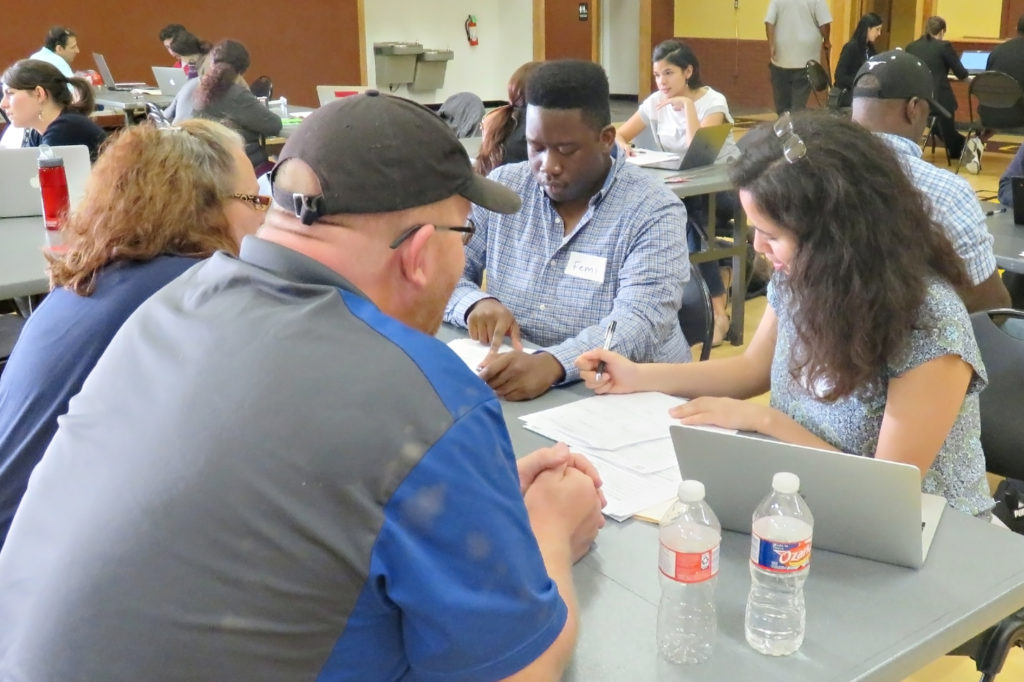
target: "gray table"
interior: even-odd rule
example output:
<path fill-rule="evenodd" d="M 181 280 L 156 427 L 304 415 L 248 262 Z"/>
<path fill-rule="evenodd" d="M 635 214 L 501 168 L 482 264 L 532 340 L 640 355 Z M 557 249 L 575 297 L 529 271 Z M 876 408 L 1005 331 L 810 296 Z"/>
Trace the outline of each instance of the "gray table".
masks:
<path fill-rule="evenodd" d="M 0 219 L 0 300 L 46 293 L 49 289 L 45 260 L 42 254 L 45 243 L 45 227 L 41 216 Z"/>
<path fill-rule="evenodd" d="M 987 217 L 986 221 L 988 229 L 994 238 L 993 248 L 998 266 L 1006 270 L 1018 273 L 1024 273 L 1024 256 L 1021 255 L 1024 250 L 1024 226 L 1014 225 L 1012 209 L 1010 210 Z M 995 209 L 996 205 L 988 204 L 982 205 L 986 211 Z"/>
<path fill-rule="evenodd" d="M 174 97 L 162 95 L 149 95 L 135 94 L 129 91 L 115 91 L 102 87 L 94 89 L 96 102 L 105 108 L 117 111 L 135 111 L 140 112 L 140 117 L 145 118 L 145 106 L 147 102 L 151 102 L 162 108 L 166 108 L 172 101 Z"/>
<path fill-rule="evenodd" d="M 593 551 L 573 568 L 581 608 L 582 628 L 577 650 L 565 679 L 579 682 L 601 680 L 684 680 L 716 682 L 747 680 L 800 681 L 899 680 L 918 670 L 1024 605 L 1024 537 L 948 509 L 939 527 L 924 568 L 917 571 L 816 549 L 806 588 L 808 634 L 800 651 L 789 657 L 775 658 L 758 655 L 745 643 L 742 618 L 749 586 L 749 535 L 724 532 L 717 597 L 719 632 L 712 661 L 696 667 L 677 667 L 662 661 L 655 651 L 655 627 L 659 588 L 656 569 L 657 529 L 640 521 L 608 522 Z M 520 456 L 551 442 L 520 427 L 519 416 L 590 395 L 579 383 L 522 403 L 502 403 L 516 454 Z M 445 326 L 438 335 L 446 341 L 461 336 L 461 332 Z"/>

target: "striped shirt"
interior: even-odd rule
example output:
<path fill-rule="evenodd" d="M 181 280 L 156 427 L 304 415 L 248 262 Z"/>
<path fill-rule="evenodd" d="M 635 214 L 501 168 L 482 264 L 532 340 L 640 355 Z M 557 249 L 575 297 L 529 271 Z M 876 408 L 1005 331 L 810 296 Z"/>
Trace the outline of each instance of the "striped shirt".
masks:
<path fill-rule="evenodd" d="M 553 355 L 565 370 L 565 382 L 580 378 L 573 362 L 579 354 L 602 345 L 606 328 L 614 320 L 617 326 L 612 348 L 638 362 L 681 362 L 690 360 L 690 349 L 680 330 L 677 315 L 689 270 L 685 234 L 686 212 L 681 201 L 638 168 L 628 164 L 614 150 L 612 164 L 602 188 L 590 199 L 588 209 L 574 230 L 566 237 L 561 216 L 531 173 L 528 162 L 500 166 L 489 175 L 521 195 L 524 207 L 514 215 L 499 215 L 474 206 L 472 218 L 479 229 L 466 248 L 466 269 L 445 310 L 445 321 L 465 328 L 468 309 L 482 298 L 495 297 L 513 313 L 525 339 Z M 487 293 L 480 289 L 484 269 L 487 273 Z M 585 270 L 584 276 L 568 274 Z"/>

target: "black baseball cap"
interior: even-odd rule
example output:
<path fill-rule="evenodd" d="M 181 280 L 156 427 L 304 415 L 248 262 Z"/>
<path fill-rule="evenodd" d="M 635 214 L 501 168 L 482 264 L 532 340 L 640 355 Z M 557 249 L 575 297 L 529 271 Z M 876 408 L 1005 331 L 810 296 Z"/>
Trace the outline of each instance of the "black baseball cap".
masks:
<path fill-rule="evenodd" d="M 900 49 L 894 49 L 870 57 L 860 68 L 854 78 L 852 98 L 899 99 L 908 99 L 918 97 L 929 102 L 933 110 L 947 117 L 952 115 L 934 99 L 932 74 L 928 67 L 915 56 Z M 857 85 L 862 77 L 871 74 L 878 81 L 876 86 Z"/>
<path fill-rule="evenodd" d="M 308 226 L 325 215 L 392 212 L 433 203 L 457 194 L 486 209 L 501 213 L 514 213 L 520 209 L 521 199 L 515 192 L 474 172 L 465 149 L 448 126 L 431 110 L 410 100 L 370 90 L 362 94 L 338 99 L 312 112 L 286 142 L 277 165 L 271 175 L 272 193 L 276 204 L 293 211 Z M 274 180 L 278 171 L 290 159 L 301 159 L 313 170 L 320 182 L 321 194 L 309 195 L 295 193 Z"/>

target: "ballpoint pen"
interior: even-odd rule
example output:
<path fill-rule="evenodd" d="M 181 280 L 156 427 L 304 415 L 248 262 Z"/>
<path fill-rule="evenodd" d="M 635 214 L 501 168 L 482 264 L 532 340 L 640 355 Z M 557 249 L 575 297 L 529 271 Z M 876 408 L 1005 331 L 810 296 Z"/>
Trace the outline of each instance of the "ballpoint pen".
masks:
<path fill-rule="evenodd" d="M 987 217 L 989 217 L 1006 212 L 1008 208 L 1004 207 L 1000 207 L 1000 208 L 987 211 L 983 214 Z"/>
<path fill-rule="evenodd" d="M 603 350 L 610 350 L 613 340 L 616 326 L 616 322 L 614 319 L 609 325 L 606 332 L 603 345 Z M 605 360 L 600 360 L 597 366 L 596 380 L 600 381 L 605 370 Z"/>

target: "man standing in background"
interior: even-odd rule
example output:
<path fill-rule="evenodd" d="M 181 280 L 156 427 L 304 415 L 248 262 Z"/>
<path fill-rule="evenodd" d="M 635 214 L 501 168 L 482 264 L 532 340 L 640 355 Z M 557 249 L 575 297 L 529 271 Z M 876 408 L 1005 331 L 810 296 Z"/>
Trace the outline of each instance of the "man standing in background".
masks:
<path fill-rule="evenodd" d="M 829 37 L 832 18 L 825 0 L 770 0 L 765 19 L 766 34 L 770 51 L 770 70 L 775 109 L 777 114 L 804 109 L 811 90 L 806 74 L 806 63 L 810 60 L 819 60 L 828 71 L 830 46 Z"/>

